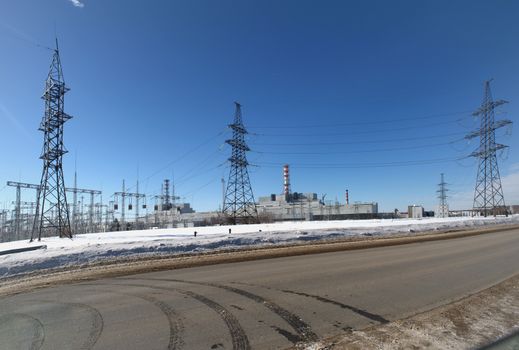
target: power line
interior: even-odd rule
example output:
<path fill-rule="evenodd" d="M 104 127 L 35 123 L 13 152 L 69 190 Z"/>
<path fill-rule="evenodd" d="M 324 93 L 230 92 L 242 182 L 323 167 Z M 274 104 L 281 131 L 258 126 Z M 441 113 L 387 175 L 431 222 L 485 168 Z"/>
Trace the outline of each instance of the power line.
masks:
<path fill-rule="evenodd" d="M 465 132 L 458 132 L 454 133 L 443 134 L 427 136 L 404 138 L 383 139 L 371 140 L 356 141 L 342 142 L 316 142 L 294 143 L 253 143 L 251 144 L 258 145 L 283 146 L 305 146 L 328 145 L 345 145 L 366 144 L 387 143 L 394 142 L 411 141 L 429 139 L 442 138 L 446 137 L 453 136 L 465 135 Z"/>
<path fill-rule="evenodd" d="M 396 131 L 413 130 L 421 130 L 426 127 L 439 126 L 443 126 L 447 124 L 457 123 L 462 119 L 458 119 L 458 120 L 442 122 L 426 123 L 422 123 L 421 125 L 400 127 L 396 128 L 386 128 L 378 130 L 354 131 L 343 132 L 323 133 L 315 133 L 299 134 L 281 133 L 277 134 L 263 133 L 250 133 L 255 136 L 276 137 L 284 136 L 287 137 L 321 137 L 334 136 L 357 135 L 366 135 L 378 133 L 384 133 Z"/>
<path fill-rule="evenodd" d="M 284 128 L 288 129 L 309 128 L 329 127 L 346 126 L 362 125 L 379 124 L 383 124 L 388 123 L 393 124 L 400 121 L 408 121 L 419 120 L 436 119 L 442 117 L 447 117 L 455 115 L 463 115 L 470 116 L 471 110 L 464 111 L 438 114 L 418 117 L 412 117 L 391 119 L 387 120 L 373 121 L 353 122 L 343 123 L 325 123 L 317 124 L 301 125 L 279 126 L 280 125 L 272 126 L 253 126 L 249 129 L 277 129 Z M 460 118 L 456 121 L 462 120 L 464 118 Z"/>
<path fill-rule="evenodd" d="M 185 184 L 188 181 L 190 181 L 203 175 L 205 175 L 211 172 L 216 169 L 220 168 L 227 162 L 225 161 L 224 161 L 215 166 L 211 167 L 207 169 L 203 169 L 202 168 L 203 172 L 201 171 L 196 174 L 192 176 L 191 176 L 183 181 L 175 182 L 175 185 Z"/>
<path fill-rule="evenodd" d="M 219 175 L 217 178 L 214 178 L 208 182 L 184 194 L 184 198 L 185 197 L 196 194 L 197 192 L 211 184 L 220 179 Z"/>
<path fill-rule="evenodd" d="M 174 164 L 188 156 L 215 139 L 219 138 L 227 132 L 227 130 L 223 130 L 214 136 L 211 137 L 194 147 L 190 149 L 175 159 L 167 163 L 163 166 L 145 178 L 143 181 L 147 181 L 170 167 Z M 128 187 L 127 190 L 130 190 L 136 187 L 135 185 Z"/>
<path fill-rule="evenodd" d="M 204 169 L 204 167 L 213 162 L 209 162 L 212 160 L 216 160 L 220 163 L 220 159 L 214 157 L 222 151 L 219 149 L 211 153 L 205 158 L 189 170 L 185 172 L 175 180 L 175 184 L 178 184 L 186 182 L 185 181 L 190 179 L 201 174 L 201 173 Z M 196 172 L 196 174 L 192 176 L 189 175 L 194 172 Z"/>
<path fill-rule="evenodd" d="M 13 35 L 13 37 L 40 48 L 51 51 L 55 50 L 45 45 L 38 43 L 37 40 L 24 33 L 18 29 L 4 22 L 0 22 L 0 25 L 9 30 Z"/>
<path fill-rule="evenodd" d="M 316 155 L 339 154 L 348 154 L 361 153 L 384 152 L 390 152 L 395 151 L 416 149 L 443 146 L 447 145 L 451 145 L 457 142 L 463 141 L 466 139 L 462 138 L 448 142 L 431 144 L 421 145 L 416 145 L 404 147 L 384 148 L 365 150 L 341 151 L 333 151 L 311 152 L 292 152 L 258 151 L 250 151 L 254 153 L 265 154 L 295 155 Z"/>
<path fill-rule="evenodd" d="M 312 169 L 333 168 L 339 169 L 346 168 L 374 168 L 397 167 L 404 166 L 425 165 L 457 161 L 462 159 L 466 157 L 459 157 L 455 158 L 448 158 L 428 159 L 420 160 L 404 161 L 392 162 L 370 163 L 354 163 L 350 164 L 330 163 L 313 164 L 305 163 L 291 163 L 290 165 L 291 167 Z M 256 163 L 257 166 L 264 167 L 269 167 L 278 168 L 284 165 L 284 163 L 262 162 L 264 163 Z"/>

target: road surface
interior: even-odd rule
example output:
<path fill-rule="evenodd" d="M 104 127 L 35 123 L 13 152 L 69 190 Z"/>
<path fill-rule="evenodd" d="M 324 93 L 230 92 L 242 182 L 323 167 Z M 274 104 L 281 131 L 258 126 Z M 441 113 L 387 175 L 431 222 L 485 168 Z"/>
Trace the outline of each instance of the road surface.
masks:
<path fill-rule="evenodd" d="M 298 342 L 312 341 L 344 332 L 401 318 L 452 301 L 490 286 L 519 273 L 519 229 L 470 237 L 397 246 L 263 260 L 158 272 L 51 287 L 0 299 L 0 348 L 7 349 L 276 349 L 289 347 Z"/>

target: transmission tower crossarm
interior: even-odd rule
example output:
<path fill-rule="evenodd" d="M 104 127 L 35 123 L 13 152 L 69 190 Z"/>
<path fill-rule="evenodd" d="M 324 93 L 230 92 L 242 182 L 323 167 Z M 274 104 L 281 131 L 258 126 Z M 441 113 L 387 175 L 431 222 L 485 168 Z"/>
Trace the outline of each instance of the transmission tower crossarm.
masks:
<path fill-rule="evenodd" d="M 72 192 L 88 194 L 100 195 L 102 192 L 98 190 L 83 189 L 77 188 L 66 188 L 67 193 L 68 192 Z"/>
<path fill-rule="evenodd" d="M 40 190 L 40 186 L 35 184 L 23 183 L 21 182 L 7 181 L 7 186 L 24 188 Z"/>
<path fill-rule="evenodd" d="M 490 156 L 496 152 L 496 151 L 507 148 L 510 146 L 499 144 L 494 144 L 494 145 L 482 150 L 476 151 L 470 154 L 471 157 L 482 158 L 484 158 Z"/>
<path fill-rule="evenodd" d="M 479 116 L 489 112 L 493 112 L 494 108 L 510 102 L 503 100 L 498 100 L 496 101 L 489 101 L 485 103 L 479 108 L 474 112 L 471 114 L 474 116 Z"/>

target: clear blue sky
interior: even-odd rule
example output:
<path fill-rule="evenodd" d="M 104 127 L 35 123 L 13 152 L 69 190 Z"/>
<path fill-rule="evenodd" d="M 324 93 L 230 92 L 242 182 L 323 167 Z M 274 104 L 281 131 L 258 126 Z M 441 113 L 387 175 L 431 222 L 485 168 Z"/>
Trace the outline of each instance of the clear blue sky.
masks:
<path fill-rule="evenodd" d="M 133 186 L 139 173 L 142 191 L 157 195 L 163 178 L 175 176 L 177 192 L 198 211 L 217 209 L 221 201 L 220 177 L 227 178 L 229 147 L 223 143 L 230 135 L 225 126 L 233 119 L 233 100 L 243 103 L 243 118 L 250 134 L 250 172 L 255 197 L 282 192 L 282 163 L 292 165 L 292 191 L 326 193 L 328 199 L 344 201 L 344 189 L 349 188 L 351 201 L 377 201 L 381 210 L 404 209 L 413 202 L 434 210 L 440 173 L 444 172 L 452 193 L 451 208 L 470 207 L 476 172 L 476 160 L 428 162 L 439 159 L 455 159 L 469 154 L 478 144 L 458 140 L 478 125 L 470 114 L 482 101 L 484 79 L 493 78 L 493 97 L 509 100 L 501 116 L 519 122 L 519 2 L 511 1 L 226 1 L 159 1 L 85 0 L 81 2 L 66 0 L 1 1 L 0 6 L 0 165 L 0 189 L 8 179 L 37 183 L 41 175 L 42 133 L 37 130 L 45 106 L 40 98 L 52 53 L 36 45 L 52 46 L 57 32 L 65 78 L 71 90 L 66 96 L 65 111 L 75 117 L 65 125 L 65 144 L 69 151 L 64 162 L 67 187 L 72 185 L 76 157 L 79 187 L 103 189 L 105 203 L 113 192 L 120 190 L 122 179 Z M 506 177 L 505 200 L 519 204 L 519 138 L 501 130 L 497 141 L 512 146 L 500 159 L 501 174 Z M 14 188 L 3 188 L 0 192 L 2 208 L 15 197 Z M 395 162 L 426 161 L 421 165 L 395 166 Z M 24 200 L 32 200 L 32 193 L 25 191 Z"/>

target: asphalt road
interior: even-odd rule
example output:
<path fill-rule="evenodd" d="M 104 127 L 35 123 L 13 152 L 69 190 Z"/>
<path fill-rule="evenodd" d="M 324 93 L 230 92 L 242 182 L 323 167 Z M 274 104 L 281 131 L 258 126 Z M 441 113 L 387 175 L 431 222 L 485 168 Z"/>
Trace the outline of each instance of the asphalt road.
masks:
<path fill-rule="evenodd" d="M 343 332 L 393 320 L 446 303 L 490 286 L 519 273 L 519 229 L 471 237 L 397 246 L 217 265 L 136 275 L 47 288 L 0 299 L 0 349 L 245 349 L 276 349 L 289 347 L 300 341 L 311 341 Z"/>

